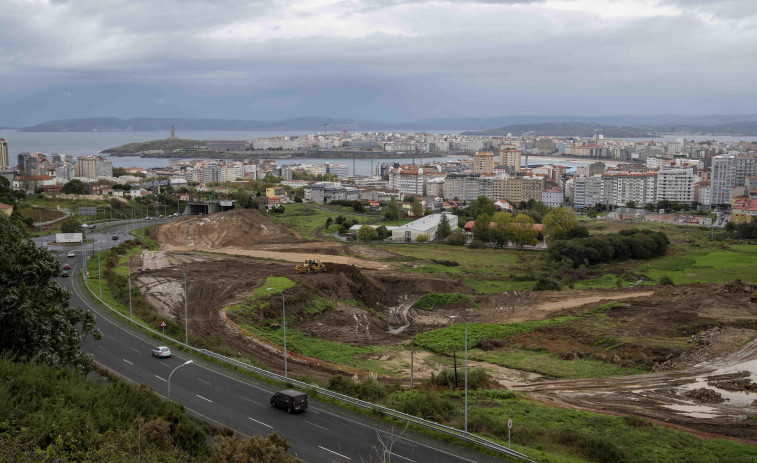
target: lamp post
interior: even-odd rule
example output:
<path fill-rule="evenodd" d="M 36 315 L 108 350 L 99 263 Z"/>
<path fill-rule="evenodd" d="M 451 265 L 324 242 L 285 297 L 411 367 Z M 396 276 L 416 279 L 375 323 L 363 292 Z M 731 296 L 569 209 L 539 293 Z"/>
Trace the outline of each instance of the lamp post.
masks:
<path fill-rule="evenodd" d="M 131 319 L 133 319 L 132 312 L 132 302 L 131 287 L 130 266 L 130 261 L 127 261 L 128 279 L 129 302 L 130 318 Z"/>
<path fill-rule="evenodd" d="M 187 277 L 186 273 L 182 270 L 177 268 L 173 268 L 172 270 L 180 271 L 184 276 L 184 284 L 185 306 L 185 320 L 184 318 L 185 326 L 185 343 L 188 347 L 188 322 L 187 299 Z"/>
<path fill-rule="evenodd" d="M 463 321 L 465 328 L 465 403 L 464 407 L 465 411 L 465 432 L 468 433 L 468 375 L 467 352 L 467 324 L 466 320 L 462 317 L 457 315 L 449 315 L 448 318 L 453 319 L 457 318 Z"/>
<path fill-rule="evenodd" d="M 287 358 L 286 335 L 286 326 L 285 303 L 285 299 L 282 291 L 278 289 L 274 288 L 267 288 L 268 291 L 277 291 L 281 294 L 282 300 L 283 326 L 284 346 L 284 367 L 285 379 L 287 376 Z"/>
<path fill-rule="evenodd" d="M 99 298 L 102 302 L 102 286 L 101 273 L 100 256 L 101 252 L 98 252 L 98 273 L 99 293 Z M 102 244 L 100 244 L 100 251 L 102 251 Z"/>
<path fill-rule="evenodd" d="M 193 363 L 193 360 L 189 360 L 184 363 L 180 365 L 173 369 L 171 373 L 169 375 L 167 383 L 168 383 L 168 389 L 167 398 L 170 399 L 170 383 L 171 377 L 175 371 L 182 367 Z"/>

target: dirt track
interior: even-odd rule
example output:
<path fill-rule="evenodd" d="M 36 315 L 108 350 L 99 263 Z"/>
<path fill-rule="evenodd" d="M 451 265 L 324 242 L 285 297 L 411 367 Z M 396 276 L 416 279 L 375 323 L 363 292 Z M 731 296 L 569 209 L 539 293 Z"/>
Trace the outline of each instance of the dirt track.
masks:
<path fill-rule="evenodd" d="M 326 263 L 332 263 L 348 265 L 353 265 L 360 268 L 385 270 L 391 268 L 390 264 L 380 262 L 370 261 L 353 257 L 324 254 L 318 254 L 314 252 L 296 252 L 274 251 L 255 249 L 249 249 L 233 247 L 229 246 L 221 248 L 205 248 L 205 249 L 188 246 L 177 246 L 168 244 L 160 248 L 165 251 L 178 252 L 195 252 L 199 251 L 211 253 L 267 259 L 280 260 L 290 262 L 302 263 L 306 259 L 316 258 Z"/>

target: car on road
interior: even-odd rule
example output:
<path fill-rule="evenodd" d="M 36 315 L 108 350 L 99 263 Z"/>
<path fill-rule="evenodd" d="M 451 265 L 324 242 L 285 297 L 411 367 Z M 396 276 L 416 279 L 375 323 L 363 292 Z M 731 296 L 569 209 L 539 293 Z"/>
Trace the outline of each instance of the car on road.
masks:
<path fill-rule="evenodd" d="M 72 251 L 67 254 L 67 257 L 75 257 L 76 255 L 74 251 Z"/>
<path fill-rule="evenodd" d="M 152 355 L 157 357 L 160 358 L 164 358 L 171 357 L 171 352 L 168 346 L 160 346 L 152 349 Z"/>
<path fill-rule="evenodd" d="M 89 224 L 88 229 L 93 230 L 96 228 L 96 225 L 92 224 L 93 225 L 90 225 Z"/>
<path fill-rule="evenodd" d="M 71 268 L 69 264 L 65 264 L 63 267 L 63 270 L 70 270 Z"/>
<path fill-rule="evenodd" d="M 69 277 L 69 273 L 67 272 L 62 272 L 60 276 L 63 277 Z"/>
<path fill-rule="evenodd" d="M 288 413 L 303 412 L 308 408 L 308 401 L 306 393 L 290 389 L 286 389 L 277 392 L 272 396 L 270 402 L 273 407 L 287 410 Z"/>
<path fill-rule="evenodd" d="M 163 218 L 164 216 L 163 215 L 159 215 L 159 218 Z"/>
<path fill-rule="evenodd" d="M 119 239 L 119 236 L 117 235 L 113 235 L 112 237 L 112 241 L 113 239 L 114 241 Z"/>

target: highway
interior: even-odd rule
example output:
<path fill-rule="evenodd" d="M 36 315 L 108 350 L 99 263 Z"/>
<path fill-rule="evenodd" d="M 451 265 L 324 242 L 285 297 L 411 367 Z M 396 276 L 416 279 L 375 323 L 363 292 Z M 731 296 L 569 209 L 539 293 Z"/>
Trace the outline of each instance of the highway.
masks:
<path fill-rule="evenodd" d="M 151 355 L 151 348 L 164 344 L 128 324 L 109 310 L 98 305 L 80 281 L 84 250 L 91 256 L 92 248 L 105 249 L 117 245 L 126 237 L 128 224 L 120 223 L 96 236 L 95 243 L 70 246 L 48 246 L 63 264 L 71 265 L 70 278 L 59 278 L 59 282 L 72 293 L 70 305 L 88 309 L 96 315 L 98 329 L 104 334 L 100 341 L 86 340 L 83 347 L 100 364 L 129 381 L 150 386 L 164 398 L 168 393 L 168 378 L 171 372 L 170 399 L 180 402 L 190 411 L 214 423 L 225 425 L 244 435 L 267 435 L 273 432 L 287 439 L 292 446 L 291 453 L 307 462 L 367 462 L 371 461 L 414 462 L 499 462 L 503 460 L 452 444 L 397 426 L 310 398 L 309 407 L 305 413 L 291 415 L 270 405 L 270 398 L 276 390 L 285 388 L 254 379 L 172 347 L 173 357 L 159 360 Z M 38 245 L 44 245 L 51 237 L 34 238 Z M 391 446 L 389 455 L 380 441 Z M 193 363 L 174 370 L 190 359 Z M 110 237 L 117 233 L 121 238 L 115 241 Z M 73 249 L 75 257 L 65 256 Z"/>

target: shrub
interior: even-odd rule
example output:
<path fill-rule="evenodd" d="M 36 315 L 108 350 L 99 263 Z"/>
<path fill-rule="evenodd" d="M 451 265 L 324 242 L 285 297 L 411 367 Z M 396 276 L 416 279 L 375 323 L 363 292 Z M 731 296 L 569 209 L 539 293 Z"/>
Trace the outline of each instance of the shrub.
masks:
<path fill-rule="evenodd" d="M 487 244 L 481 240 L 475 239 L 467 246 L 472 249 L 483 249 L 487 248 Z"/>
<path fill-rule="evenodd" d="M 660 279 L 659 284 L 662 285 L 674 285 L 673 279 L 668 275 L 663 275 Z"/>
<path fill-rule="evenodd" d="M 447 238 L 447 243 L 451 245 L 455 245 L 462 246 L 466 244 L 467 238 L 463 232 L 459 231 L 453 231 Z"/>
<path fill-rule="evenodd" d="M 561 290 L 561 285 L 555 280 L 551 278 L 540 278 L 534 286 L 533 291 L 557 290 L 557 291 Z"/>
<path fill-rule="evenodd" d="M 416 242 L 423 243 L 428 242 L 429 240 L 429 235 L 425 234 L 420 234 L 416 236 Z"/>

